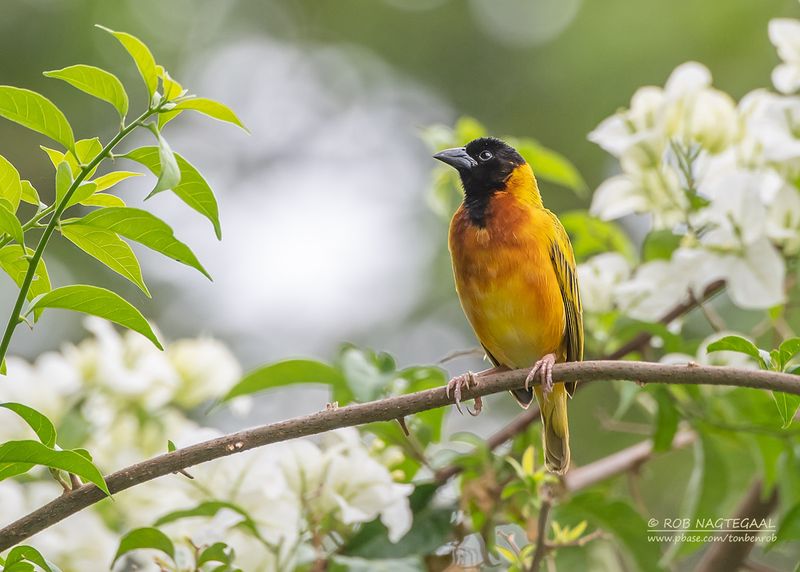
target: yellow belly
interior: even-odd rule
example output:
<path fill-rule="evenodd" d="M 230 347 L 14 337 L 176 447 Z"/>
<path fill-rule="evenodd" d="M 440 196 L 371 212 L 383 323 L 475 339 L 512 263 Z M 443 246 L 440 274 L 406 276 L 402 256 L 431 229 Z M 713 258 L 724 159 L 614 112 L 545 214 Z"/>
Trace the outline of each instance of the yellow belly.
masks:
<path fill-rule="evenodd" d="M 519 221 L 500 220 L 479 229 L 466 223 L 458 224 L 454 218 L 450 244 L 456 287 L 464 311 L 479 340 L 500 364 L 513 368 L 531 367 L 536 360 L 551 352 L 561 359 L 565 322 L 564 304 L 550 256 L 548 237 L 530 220 Z"/>

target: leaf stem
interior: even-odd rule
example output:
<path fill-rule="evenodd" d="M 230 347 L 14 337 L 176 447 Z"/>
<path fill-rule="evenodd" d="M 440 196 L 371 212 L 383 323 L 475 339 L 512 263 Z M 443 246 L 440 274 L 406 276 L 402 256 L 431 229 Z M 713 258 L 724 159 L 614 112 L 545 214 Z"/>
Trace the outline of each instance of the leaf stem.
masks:
<path fill-rule="evenodd" d="M 4 360 L 14 332 L 21 319 L 21 312 L 40 260 L 61 216 L 66 209 L 70 199 L 78 187 L 92 170 L 112 151 L 114 147 L 136 128 L 144 124 L 144 121 L 152 115 L 158 113 L 159 109 L 150 107 L 136 119 L 122 128 L 90 162 L 82 168 L 58 204 L 49 206 L 29 220 L 25 226 L 30 228 L 50 212 L 53 214 L 45 228 L 37 246 L 29 261 L 29 265 L 14 306 L 5 329 L 0 346 L 0 364 Z"/>

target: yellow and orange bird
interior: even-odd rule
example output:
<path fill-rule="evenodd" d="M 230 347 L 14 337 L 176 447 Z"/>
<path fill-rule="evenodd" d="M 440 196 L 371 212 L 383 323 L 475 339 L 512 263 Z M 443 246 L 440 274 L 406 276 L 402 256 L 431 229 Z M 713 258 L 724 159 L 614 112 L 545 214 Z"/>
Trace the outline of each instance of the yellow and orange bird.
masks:
<path fill-rule="evenodd" d="M 464 201 L 451 220 L 449 242 L 456 287 L 464 312 L 494 368 L 475 374 L 469 372 L 448 382 L 448 393 L 453 390 L 458 405 L 462 388 L 478 383 L 480 375 L 507 369 L 532 368 L 523 389 L 511 392 L 526 409 L 534 398 L 529 384 L 539 375 L 542 383 L 534 388 L 542 416 L 546 468 L 561 475 L 567 470 L 570 460 L 567 399 L 574 392 L 575 382 L 553 382 L 552 369 L 555 362 L 582 360 L 583 353 L 583 323 L 573 250 L 568 236 L 556 215 L 544 207 L 532 169 L 515 149 L 497 138 L 479 138 L 462 147 L 444 150 L 433 156 L 458 170 L 464 191 Z"/>

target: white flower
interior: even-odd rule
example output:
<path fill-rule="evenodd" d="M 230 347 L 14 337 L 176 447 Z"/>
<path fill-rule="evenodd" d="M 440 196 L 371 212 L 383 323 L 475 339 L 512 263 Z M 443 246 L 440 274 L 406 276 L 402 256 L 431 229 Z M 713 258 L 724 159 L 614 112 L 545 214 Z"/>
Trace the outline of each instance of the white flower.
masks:
<path fill-rule="evenodd" d="M 177 372 L 180 380 L 174 395 L 174 402 L 183 407 L 192 408 L 209 399 L 223 395 L 240 379 L 242 373 L 241 368 L 235 357 L 221 342 L 208 338 L 181 340 L 170 344 L 166 350 L 168 358 Z"/>
<path fill-rule="evenodd" d="M 795 255 L 800 253 L 800 190 L 784 183 L 768 206 L 766 225 L 766 232 L 771 241 L 780 247 L 786 255 Z"/>
<path fill-rule="evenodd" d="M 128 400 L 140 403 L 147 409 L 155 409 L 169 402 L 179 382 L 177 373 L 164 353 L 153 346 L 151 342 L 139 334 L 130 331 L 121 337 L 109 322 L 92 317 L 86 319 L 85 326 L 96 337 L 64 351 L 68 357 L 81 370 L 86 381 L 98 385 L 113 395 Z"/>
<path fill-rule="evenodd" d="M 681 186 L 679 178 L 675 170 L 665 164 L 659 168 L 642 170 L 609 178 L 600 185 L 594 194 L 590 211 L 594 215 L 605 220 L 615 219 L 633 213 L 652 214 L 654 227 L 659 228 L 669 228 L 685 219 L 689 203 Z"/>
<path fill-rule="evenodd" d="M 395 483 L 388 469 L 369 456 L 365 448 L 355 440 L 355 430 L 336 432 L 342 435 L 339 442 L 323 450 L 308 440 L 286 444 L 286 452 L 279 456 L 279 463 L 286 482 L 309 512 L 317 518 L 334 515 L 345 524 L 368 522 L 379 516 L 389 532 L 390 541 L 397 542 L 410 528 L 413 520 L 407 498 L 413 489 L 412 485 Z"/>
<path fill-rule="evenodd" d="M 611 311 L 614 307 L 614 290 L 617 286 L 628 278 L 631 272 L 630 265 L 624 256 L 615 252 L 596 255 L 584 263 L 579 265 L 577 269 L 582 303 L 585 310 L 591 313 L 601 313 Z"/>
<path fill-rule="evenodd" d="M 779 18 L 770 21 L 768 31 L 770 40 L 777 49 L 779 57 L 784 61 L 773 70 L 772 79 L 776 89 L 784 93 L 794 93 L 800 86 L 800 20 Z"/>
<path fill-rule="evenodd" d="M 800 157 L 800 98 L 781 96 L 762 90 L 756 90 L 743 97 L 739 104 L 740 113 L 744 122 L 745 132 L 742 157 L 753 166 L 771 165 L 796 162 Z M 797 173 L 796 165 L 793 171 Z"/>

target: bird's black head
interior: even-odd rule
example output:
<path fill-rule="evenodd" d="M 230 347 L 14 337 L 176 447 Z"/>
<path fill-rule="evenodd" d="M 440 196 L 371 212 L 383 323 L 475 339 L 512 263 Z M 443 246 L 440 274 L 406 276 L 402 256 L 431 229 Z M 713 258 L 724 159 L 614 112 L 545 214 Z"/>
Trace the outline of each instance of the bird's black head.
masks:
<path fill-rule="evenodd" d="M 506 181 L 517 167 L 525 164 L 525 160 L 515 149 L 499 139 L 491 137 L 484 137 L 472 141 L 464 147 L 447 149 L 434 155 L 435 158 L 455 168 L 459 173 L 465 192 L 465 203 L 474 221 L 482 225 L 487 205 L 492 195 L 496 192 L 504 189 Z"/>

